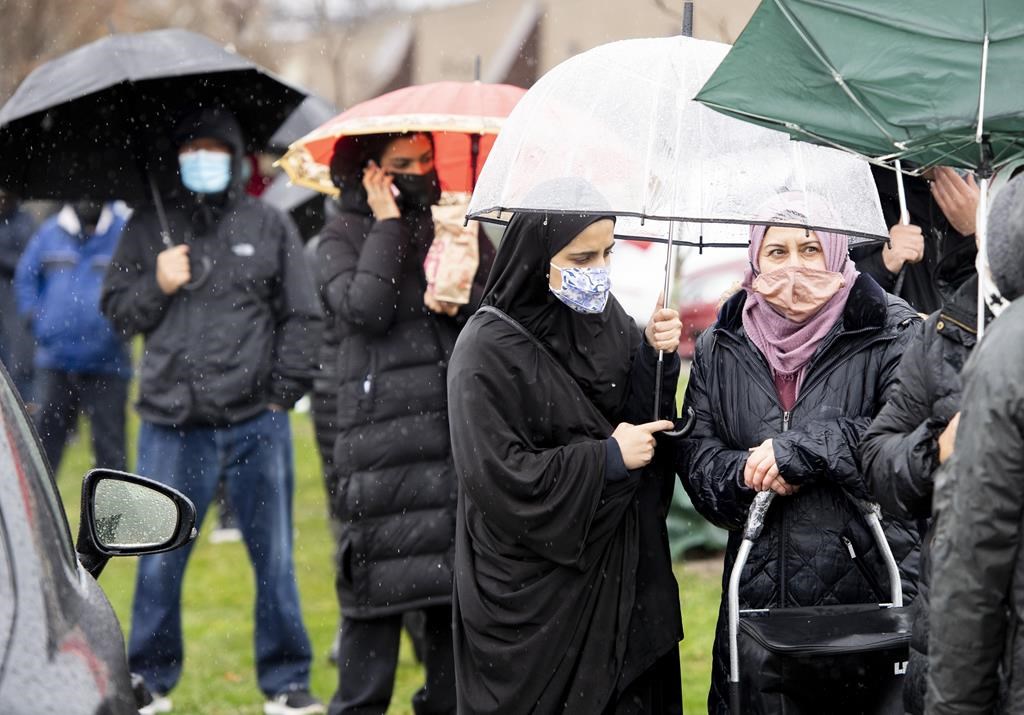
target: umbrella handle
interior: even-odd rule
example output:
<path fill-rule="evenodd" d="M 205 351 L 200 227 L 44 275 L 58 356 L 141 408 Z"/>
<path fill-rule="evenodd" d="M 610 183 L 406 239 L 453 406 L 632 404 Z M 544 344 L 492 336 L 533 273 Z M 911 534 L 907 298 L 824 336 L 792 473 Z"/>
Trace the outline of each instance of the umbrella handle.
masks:
<path fill-rule="evenodd" d="M 683 426 L 675 430 L 661 432 L 660 434 L 666 437 L 675 439 L 687 437 L 692 431 L 695 425 L 696 417 L 695 413 L 691 407 L 687 407 L 686 412 L 686 418 Z"/>
<path fill-rule="evenodd" d="M 190 291 L 196 290 L 206 283 L 212 272 L 212 260 L 207 256 L 202 256 L 200 261 L 202 268 L 201 274 L 196 278 L 188 283 L 183 285 L 182 289 Z"/>

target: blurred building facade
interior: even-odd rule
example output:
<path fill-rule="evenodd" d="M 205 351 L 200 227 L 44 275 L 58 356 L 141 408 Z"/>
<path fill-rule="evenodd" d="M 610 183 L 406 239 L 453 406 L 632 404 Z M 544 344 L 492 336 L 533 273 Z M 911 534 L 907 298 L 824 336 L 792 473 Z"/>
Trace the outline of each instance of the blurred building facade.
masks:
<path fill-rule="evenodd" d="M 630 38 L 678 35 L 681 31 L 683 1 L 669 0 L 483 0 L 413 13 L 394 11 L 343 24 L 321 23 L 303 37 L 271 45 L 277 56 L 274 64 L 285 77 L 344 107 L 402 86 L 442 80 L 473 80 L 478 74 L 482 81 L 503 82 L 528 87 L 542 74 L 569 57 L 603 43 Z M 692 34 L 697 38 L 733 43 L 756 7 L 759 0 L 697 0 L 693 3 Z"/>

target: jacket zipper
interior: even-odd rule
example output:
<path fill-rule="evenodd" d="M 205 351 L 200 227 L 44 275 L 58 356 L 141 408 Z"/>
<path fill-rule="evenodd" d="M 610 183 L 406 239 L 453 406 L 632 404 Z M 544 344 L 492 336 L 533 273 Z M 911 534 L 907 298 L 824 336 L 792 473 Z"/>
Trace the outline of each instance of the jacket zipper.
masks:
<path fill-rule="evenodd" d="M 949 322 L 975 337 L 977 334 L 977 330 L 952 317 L 945 313 L 940 313 L 940 319 Z"/>
<path fill-rule="evenodd" d="M 785 509 L 780 509 L 779 514 L 779 527 L 780 535 L 779 558 L 779 571 L 780 599 L 779 608 L 785 608 L 787 590 L 786 586 L 785 573 L 786 535 Z M 786 433 L 790 428 L 792 412 L 787 410 L 783 410 L 782 432 Z"/>
<path fill-rule="evenodd" d="M 864 563 L 858 556 L 851 540 L 848 536 L 844 534 L 840 537 L 847 550 L 854 565 L 867 582 L 874 593 L 879 602 L 885 600 L 885 594 L 882 590 L 880 584 Z"/>

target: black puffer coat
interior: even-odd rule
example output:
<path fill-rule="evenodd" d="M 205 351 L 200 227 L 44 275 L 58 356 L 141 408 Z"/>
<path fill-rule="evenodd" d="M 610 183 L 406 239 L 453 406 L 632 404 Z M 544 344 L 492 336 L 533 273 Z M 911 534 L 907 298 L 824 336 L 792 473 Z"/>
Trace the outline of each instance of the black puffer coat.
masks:
<path fill-rule="evenodd" d="M 321 297 L 336 319 L 338 396 L 334 468 L 337 479 L 335 513 L 343 522 L 339 556 L 338 595 L 346 617 L 369 618 L 451 602 L 453 545 L 457 487 L 452 465 L 447 415 L 446 366 L 461 326 L 479 300 L 494 253 L 492 245 L 480 234 L 480 265 L 474 284 L 473 300 L 454 318 L 427 311 L 422 300 L 426 286 L 422 264 L 434 234 L 430 212 L 405 213 L 402 218 L 377 221 L 370 215 L 346 210 L 324 227 L 317 251 Z"/>
<path fill-rule="evenodd" d="M 335 507 L 336 478 L 334 472 L 334 446 L 337 435 L 337 388 L 336 368 L 338 345 L 336 321 L 325 301 L 321 297 L 321 306 L 324 311 L 324 325 L 317 355 L 317 365 L 313 377 L 311 403 L 315 437 L 320 458 L 332 530 L 337 531 L 335 527 L 336 517 L 333 511 Z M 314 276 L 318 273 L 318 249 L 321 240 L 319 234 L 312 237 L 305 246 L 304 252 Z"/>
<path fill-rule="evenodd" d="M 888 295 L 869 277 L 861 274 L 849 295 L 844 314 L 813 356 L 792 412 L 783 412 L 767 361 L 744 333 L 741 316 L 747 293 L 741 291 L 724 304 L 717 323 L 698 339 L 685 402 L 697 415 L 695 430 L 679 449 L 677 469 L 697 510 L 710 521 L 730 531 L 723 577 L 723 592 L 742 537 L 742 528 L 755 492 L 743 484 L 743 468 L 751 448 L 772 437 L 779 471 L 787 482 L 802 485 L 798 494 L 774 500 L 761 538 L 752 549 L 740 583 L 741 608 L 787 607 L 886 600 L 888 593 L 886 573 L 868 529 L 843 490 L 863 497 L 867 493 L 857 452 L 860 436 L 880 409 L 895 380 L 896 368 L 917 317 L 905 302 Z M 723 597 L 715 639 L 709 713 L 729 713 L 727 693 L 728 651 L 726 601 Z M 919 537 L 915 527 L 885 519 L 886 534 L 904 575 L 905 593 L 914 597 Z M 846 540 L 859 556 L 853 562 Z"/>
<path fill-rule="evenodd" d="M 899 517 L 925 522 L 931 518 L 934 473 L 938 466 L 938 438 L 950 420 L 960 410 L 961 382 L 960 373 L 976 342 L 977 276 L 961 287 L 941 310 L 928 317 L 922 329 L 908 345 L 898 373 L 898 388 L 864 435 L 861 445 L 861 456 L 867 480 L 874 497 L 887 512 Z M 904 686 L 904 702 L 907 712 L 916 715 L 924 712 L 927 667 L 929 558 L 930 534 L 923 540 L 918 597 L 914 604 L 914 624 L 910 658 Z"/>

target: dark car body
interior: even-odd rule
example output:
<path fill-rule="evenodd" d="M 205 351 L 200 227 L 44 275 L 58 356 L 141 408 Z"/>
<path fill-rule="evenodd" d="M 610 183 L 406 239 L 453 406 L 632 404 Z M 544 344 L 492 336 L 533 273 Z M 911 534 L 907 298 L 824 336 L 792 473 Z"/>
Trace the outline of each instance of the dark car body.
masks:
<path fill-rule="evenodd" d="M 110 604 L 93 576 L 79 560 L 56 484 L 38 445 L 35 433 L 5 371 L 0 367 L 0 576 L 0 713 L 7 715 L 58 713 L 65 715 L 127 715 L 137 713 L 120 625 Z M 103 565 L 94 563 L 94 574 Z"/>

